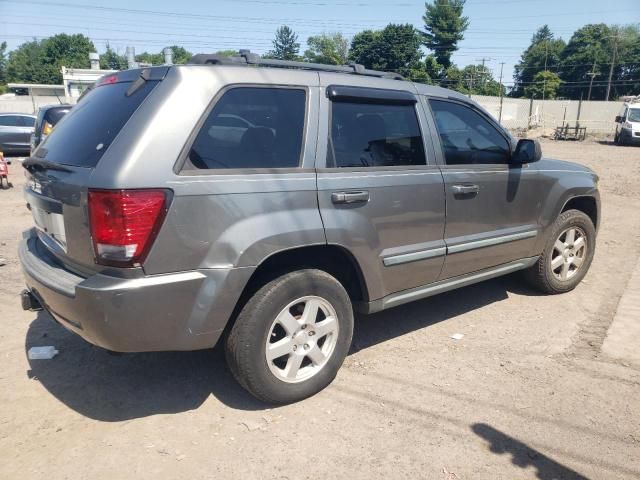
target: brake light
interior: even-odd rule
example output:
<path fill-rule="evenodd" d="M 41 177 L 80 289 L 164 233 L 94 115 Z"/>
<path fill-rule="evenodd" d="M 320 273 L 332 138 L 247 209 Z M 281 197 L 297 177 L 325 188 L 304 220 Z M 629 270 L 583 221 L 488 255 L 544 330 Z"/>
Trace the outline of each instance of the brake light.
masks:
<path fill-rule="evenodd" d="M 105 85 L 109 85 L 117 83 L 118 79 L 118 78 L 117 74 L 110 74 L 112 75 L 107 75 L 100 78 L 96 83 L 96 87 Z"/>
<path fill-rule="evenodd" d="M 88 194 L 89 220 L 96 261 L 100 264 L 126 267 L 140 264 L 150 249 L 163 221 L 167 211 L 169 190 L 90 190 Z"/>

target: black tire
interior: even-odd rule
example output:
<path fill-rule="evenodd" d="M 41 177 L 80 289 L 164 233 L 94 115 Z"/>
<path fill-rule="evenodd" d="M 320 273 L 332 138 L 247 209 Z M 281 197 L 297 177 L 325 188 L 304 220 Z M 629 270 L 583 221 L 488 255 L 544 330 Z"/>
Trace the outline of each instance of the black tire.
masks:
<path fill-rule="evenodd" d="M 353 332 L 353 311 L 350 299 L 345 289 L 334 277 L 323 271 L 312 269 L 307 269 L 288 273 L 273 280 L 263 286 L 249 299 L 240 312 L 228 336 L 226 343 L 226 359 L 231 371 L 238 382 L 255 397 L 270 404 L 286 404 L 298 401 L 318 393 L 333 381 L 350 348 Z M 324 364 L 313 376 L 298 383 L 289 383 L 280 379 L 272 370 L 266 356 L 267 340 L 275 320 L 290 303 L 307 296 L 319 297 L 330 304 L 336 313 L 338 330 L 332 352 Z M 321 339 L 318 335 L 318 346 Z"/>
<path fill-rule="evenodd" d="M 7 189 L 11 188 L 10 187 L 7 177 L 2 177 L 1 182 L 1 188 L 6 190 Z"/>
<path fill-rule="evenodd" d="M 588 271 L 594 256 L 596 244 L 596 232 L 592 220 L 584 213 L 577 210 L 567 210 L 560 215 L 554 224 L 542 254 L 536 263 L 532 267 L 525 271 L 525 277 L 532 286 L 541 291 L 548 294 L 556 294 L 563 293 L 573 290 L 582 280 Z M 551 263 L 553 256 L 555 243 L 566 230 L 573 227 L 580 229 L 586 238 L 586 250 L 580 266 L 570 278 L 563 280 L 557 277 L 554 273 Z"/>

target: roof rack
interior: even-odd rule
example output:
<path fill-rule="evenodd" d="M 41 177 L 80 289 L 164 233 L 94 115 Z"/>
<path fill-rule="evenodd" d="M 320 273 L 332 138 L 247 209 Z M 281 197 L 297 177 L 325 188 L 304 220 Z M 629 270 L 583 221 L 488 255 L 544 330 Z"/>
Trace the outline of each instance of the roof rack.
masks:
<path fill-rule="evenodd" d="M 299 69 L 353 74 L 366 76 L 399 80 L 406 80 L 403 76 L 397 73 L 372 70 L 366 69 L 362 64 L 350 63 L 347 65 L 331 65 L 294 61 L 261 58 L 258 54 L 253 53 L 248 50 L 240 50 L 238 55 L 228 57 L 216 54 L 198 54 L 191 57 L 187 64 L 194 65 L 226 65 L 247 66 L 252 65 L 268 67 Z"/>

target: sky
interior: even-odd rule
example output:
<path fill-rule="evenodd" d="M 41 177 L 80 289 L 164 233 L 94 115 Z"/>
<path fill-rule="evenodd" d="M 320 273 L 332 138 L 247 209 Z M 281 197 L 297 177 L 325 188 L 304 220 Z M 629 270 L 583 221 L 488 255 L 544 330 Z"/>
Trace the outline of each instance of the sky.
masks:
<path fill-rule="evenodd" d="M 299 36 L 302 52 L 306 47 L 306 37 L 326 32 L 340 32 L 349 38 L 360 30 L 381 28 L 390 23 L 410 23 L 423 30 L 424 1 L 404 0 L 393 2 L 380 0 L 162 0 L 0 0 L 0 41 L 7 40 L 9 50 L 34 37 L 40 38 L 59 33 L 82 33 L 92 39 L 99 52 L 103 52 L 107 43 L 123 54 L 127 45 L 134 46 L 137 54 L 143 51 L 159 52 L 163 46 L 177 44 L 194 53 L 206 53 L 226 49 L 248 48 L 256 53 L 263 53 L 270 49 L 275 30 L 282 24 L 290 26 Z M 588 23 L 627 24 L 640 22 L 640 0 L 618 0 L 607 2 L 600 0 L 467 0 L 464 10 L 470 21 L 470 25 L 452 60 L 459 66 L 482 63 L 482 58 L 497 80 L 504 61 L 504 84 L 512 83 L 513 67 L 539 27 L 547 23 L 556 36 L 568 40 L 576 29 Z"/>

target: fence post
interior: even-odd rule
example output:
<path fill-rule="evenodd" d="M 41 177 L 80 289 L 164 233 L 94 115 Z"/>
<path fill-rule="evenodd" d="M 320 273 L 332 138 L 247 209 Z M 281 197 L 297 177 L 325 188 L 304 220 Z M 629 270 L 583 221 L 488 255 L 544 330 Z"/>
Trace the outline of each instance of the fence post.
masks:
<path fill-rule="evenodd" d="M 531 128 L 531 121 L 533 109 L 533 96 L 530 100 L 529 112 L 528 119 L 528 123 L 527 130 L 530 130 Z"/>

